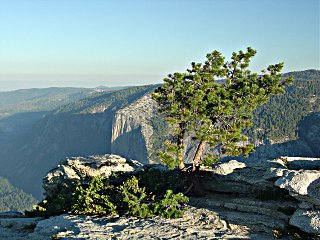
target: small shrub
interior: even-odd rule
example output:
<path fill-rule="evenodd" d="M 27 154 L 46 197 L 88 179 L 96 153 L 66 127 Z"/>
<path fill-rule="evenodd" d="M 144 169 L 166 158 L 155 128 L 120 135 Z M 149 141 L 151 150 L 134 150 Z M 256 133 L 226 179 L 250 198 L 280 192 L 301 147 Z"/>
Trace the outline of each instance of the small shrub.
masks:
<path fill-rule="evenodd" d="M 280 158 L 280 159 L 283 163 L 285 167 L 286 165 L 287 169 L 289 164 L 287 158 L 281 157 Z"/>
<path fill-rule="evenodd" d="M 33 205 L 33 209 L 30 211 L 25 211 L 25 215 L 29 217 L 44 217 L 46 216 L 47 208 L 47 201 L 46 199 L 44 200 L 39 203 L 35 205 Z"/>
<path fill-rule="evenodd" d="M 184 211 L 183 210 L 181 204 L 188 202 L 188 198 L 181 193 L 175 194 L 174 194 L 172 190 L 167 190 L 166 195 L 165 193 L 164 198 L 155 203 L 155 208 L 154 210 L 155 214 L 159 215 L 166 218 L 177 218 L 181 217 Z"/>
<path fill-rule="evenodd" d="M 172 190 L 168 190 L 163 198 L 156 199 L 155 195 L 148 193 L 144 187 L 140 187 L 138 178 L 134 176 L 125 181 L 118 187 L 110 184 L 107 178 L 103 179 L 93 178 L 88 187 L 77 186 L 74 195 L 76 198 L 76 202 L 72 207 L 72 211 L 77 214 L 97 214 L 99 215 L 104 214 L 113 215 L 117 214 L 121 215 L 126 214 L 142 218 L 147 218 L 155 215 L 159 215 L 168 218 L 173 218 L 180 217 L 183 213 L 183 204 L 189 200 L 182 193 L 174 194 Z"/>
<path fill-rule="evenodd" d="M 184 204 L 189 200 L 182 193 L 174 194 L 172 190 L 168 190 L 167 182 L 165 181 L 157 187 L 157 196 L 150 191 L 146 190 L 146 187 L 140 186 L 138 178 L 135 176 L 121 175 L 121 178 L 113 177 L 112 183 L 109 178 L 105 178 L 93 177 L 88 184 L 76 184 L 72 187 L 67 187 L 60 190 L 55 199 L 47 198 L 34 207 L 33 211 L 26 212 L 26 215 L 32 217 L 47 217 L 63 213 L 70 212 L 77 214 L 94 215 L 122 215 L 126 214 L 142 218 L 146 218 L 155 215 L 159 215 L 168 218 L 180 217 L 184 211 Z M 155 174 L 163 177 L 152 179 L 156 182 L 162 179 L 168 180 L 167 175 L 157 170 L 155 172 L 144 175 L 146 180 Z M 69 192 L 72 188 L 73 192 Z M 168 181 L 174 181 L 172 179 Z M 152 189 L 150 185 L 148 186 Z"/>
<path fill-rule="evenodd" d="M 161 198 L 158 199 L 153 195 L 146 193 L 145 188 L 140 188 L 138 184 L 138 180 L 135 176 L 125 182 L 120 188 L 123 196 L 123 201 L 128 204 L 127 212 L 131 215 L 136 216 L 141 218 L 145 218 L 150 217 L 154 215 L 158 215 L 167 218 L 176 218 L 181 217 L 184 211 L 183 204 L 188 203 L 188 198 L 181 193 L 174 194 L 172 190 L 167 190 L 165 195 Z"/>
<path fill-rule="evenodd" d="M 133 178 L 129 179 L 125 182 L 119 188 L 120 193 L 121 191 L 122 201 L 122 202 L 126 204 L 124 207 L 124 211 L 128 212 L 131 215 L 136 216 L 141 218 L 145 218 L 153 216 L 153 213 L 149 206 L 152 200 L 153 200 L 153 196 L 150 195 L 152 194 L 147 194 L 144 188 L 139 187 L 138 180 L 136 177 L 131 177 Z"/>
<path fill-rule="evenodd" d="M 66 186 L 61 186 L 54 192 L 50 194 L 50 197 L 47 196 L 45 199 L 36 205 L 33 206 L 33 210 L 29 211 L 25 211 L 25 214 L 30 217 L 48 217 L 65 213 L 71 210 L 71 207 L 74 203 L 74 198 L 72 194 L 75 190 L 75 184 L 71 184 Z"/>
<path fill-rule="evenodd" d="M 178 189 L 180 184 L 183 179 L 181 175 L 181 172 L 177 171 L 162 171 L 158 169 L 147 169 L 143 171 L 142 171 L 138 174 L 139 180 L 140 183 L 145 187 L 147 192 L 152 192 L 158 196 L 163 195 L 165 194 L 167 189 Z"/>
<path fill-rule="evenodd" d="M 109 185 L 108 178 L 102 179 L 97 177 L 93 177 L 89 185 L 90 186 L 85 187 L 79 184 L 75 189 L 73 195 L 75 199 L 75 203 L 72 205 L 71 209 L 74 213 L 79 214 L 100 215 L 104 214 L 113 215 L 117 214 L 116 207 L 112 202 L 109 195 L 107 195 L 108 191 L 113 192 L 114 186 Z"/>

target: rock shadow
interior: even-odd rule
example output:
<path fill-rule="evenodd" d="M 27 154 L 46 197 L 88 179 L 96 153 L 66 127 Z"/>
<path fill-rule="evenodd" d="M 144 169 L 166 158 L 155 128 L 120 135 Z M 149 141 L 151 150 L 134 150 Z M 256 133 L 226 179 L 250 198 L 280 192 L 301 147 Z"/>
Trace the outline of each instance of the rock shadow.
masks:
<path fill-rule="evenodd" d="M 142 164 L 147 164 L 149 163 L 148 158 L 148 154 L 145 140 L 141 132 L 141 126 L 139 126 L 139 127 L 129 132 L 126 132 L 122 134 L 111 143 L 111 153 L 114 154 L 120 155 L 128 159 L 139 160 L 139 162 L 144 163 Z"/>

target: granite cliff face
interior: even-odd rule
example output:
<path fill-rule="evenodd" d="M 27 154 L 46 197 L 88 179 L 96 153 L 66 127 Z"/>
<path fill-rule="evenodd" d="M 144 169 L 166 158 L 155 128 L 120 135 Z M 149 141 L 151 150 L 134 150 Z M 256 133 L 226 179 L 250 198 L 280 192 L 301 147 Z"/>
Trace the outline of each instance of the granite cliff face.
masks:
<path fill-rule="evenodd" d="M 66 105 L 47 115 L 35 123 L 29 130 L 0 146 L 0 165 L 1 163 L 0 175 L 9 179 L 12 183 L 39 198 L 41 198 L 42 192 L 41 181 L 47 171 L 57 164 L 59 160 L 69 156 L 83 156 L 95 154 L 100 154 L 111 153 L 111 141 L 113 134 L 113 127 L 114 117 L 117 111 L 131 104 L 153 90 L 156 86 L 150 85 L 148 86 L 134 87 L 119 91 L 111 92 L 101 92 L 96 94 L 91 97 Z M 139 149 L 145 148 L 144 140 L 141 141 L 141 145 L 136 144 L 134 140 L 129 143 Z"/>
<path fill-rule="evenodd" d="M 147 94 L 135 102 L 116 112 L 112 126 L 111 153 L 118 154 L 130 159 L 136 159 L 145 164 L 157 162 L 156 153 L 161 147 L 161 143 L 170 135 L 170 130 L 168 125 L 158 113 L 158 107 L 155 101 L 151 98 L 151 94 Z M 190 136 L 186 135 L 184 138 L 184 143 L 186 147 L 185 153 L 185 159 L 186 163 L 191 163 L 197 147 L 196 143 Z M 158 126 L 162 124 L 162 128 Z"/>
<path fill-rule="evenodd" d="M 154 133 L 154 129 L 151 122 L 151 119 L 155 113 L 156 109 L 156 105 L 155 101 L 151 99 L 151 95 L 147 94 L 136 101 L 135 102 L 116 112 L 112 125 L 111 148 L 111 153 L 121 155 L 127 158 L 136 159 L 143 163 L 150 163 L 150 158 L 153 151 L 153 144 L 151 140 L 152 136 Z"/>

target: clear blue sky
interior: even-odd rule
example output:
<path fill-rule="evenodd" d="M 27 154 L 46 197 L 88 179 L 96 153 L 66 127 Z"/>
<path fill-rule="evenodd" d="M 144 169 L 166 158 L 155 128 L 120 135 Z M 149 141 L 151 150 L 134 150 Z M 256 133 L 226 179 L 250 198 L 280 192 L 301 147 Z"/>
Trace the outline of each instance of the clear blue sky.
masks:
<path fill-rule="evenodd" d="M 192 61 L 202 61 L 208 52 L 217 49 L 229 58 L 232 52 L 244 49 L 248 46 L 255 48 L 258 52 L 252 63 L 252 70 L 259 71 L 270 64 L 285 61 L 284 72 L 309 69 L 319 69 L 319 8 L 320 0 L 176 0 L 116 0 L 112 1 L 104 0 L 0 0 L 0 91 L 12 89 L 35 87 L 58 86 L 137 85 L 162 82 L 162 78 L 175 71 L 184 71 Z"/>

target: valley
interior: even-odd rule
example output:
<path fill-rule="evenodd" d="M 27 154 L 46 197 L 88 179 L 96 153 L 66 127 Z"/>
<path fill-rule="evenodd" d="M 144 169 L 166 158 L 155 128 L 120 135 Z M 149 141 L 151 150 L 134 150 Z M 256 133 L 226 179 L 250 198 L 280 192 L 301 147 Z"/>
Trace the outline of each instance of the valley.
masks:
<path fill-rule="evenodd" d="M 148 85 L 139 87 L 130 87 L 125 89 L 112 91 L 104 91 L 80 90 L 81 93 L 72 91 L 64 101 L 69 102 L 52 109 L 47 105 L 43 107 L 24 109 L 22 113 L 17 110 L 8 117 L 3 117 L 0 121 L 0 163 L 2 167 L 0 171 L 0 176 L 7 178 L 16 186 L 33 195 L 39 199 L 42 198 L 42 179 L 48 171 L 66 157 L 111 153 L 120 155 L 129 159 L 135 159 L 145 164 L 157 162 L 156 151 L 161 147 L 161 143 L 169 132 L 166 123 L 156 114 L 154 102 L 149 95 L 158 85 Z M 295 156 L 314 157 L 319 156 L 319 125 L 320 71 L 314 70 L 287 73 L 295 78 L 294 84 L 288 88 L 285 94 L 279 97 L 272 97 L 268 103 L 255 111 L 253 127 L 246 131 L 252 142 L 256 143 L 256 152 L 250 155 L 248 159 L 237 157 L 245 161 L 254 161 L 275 158 L 281 156 Z M 186 151 L 187 159 L 190 159 L 195 150 L 195 144 L 187 135 L 185 139 L 189 146 Z M 0 109 L 10 102 L 8 100 L 3 100 Z M 34 102 L 41 101 L 35 97 Z M 79 97 L 74 99 L 74 93 Z M 21 105 L 23 100 L 19 100 Z"/>

